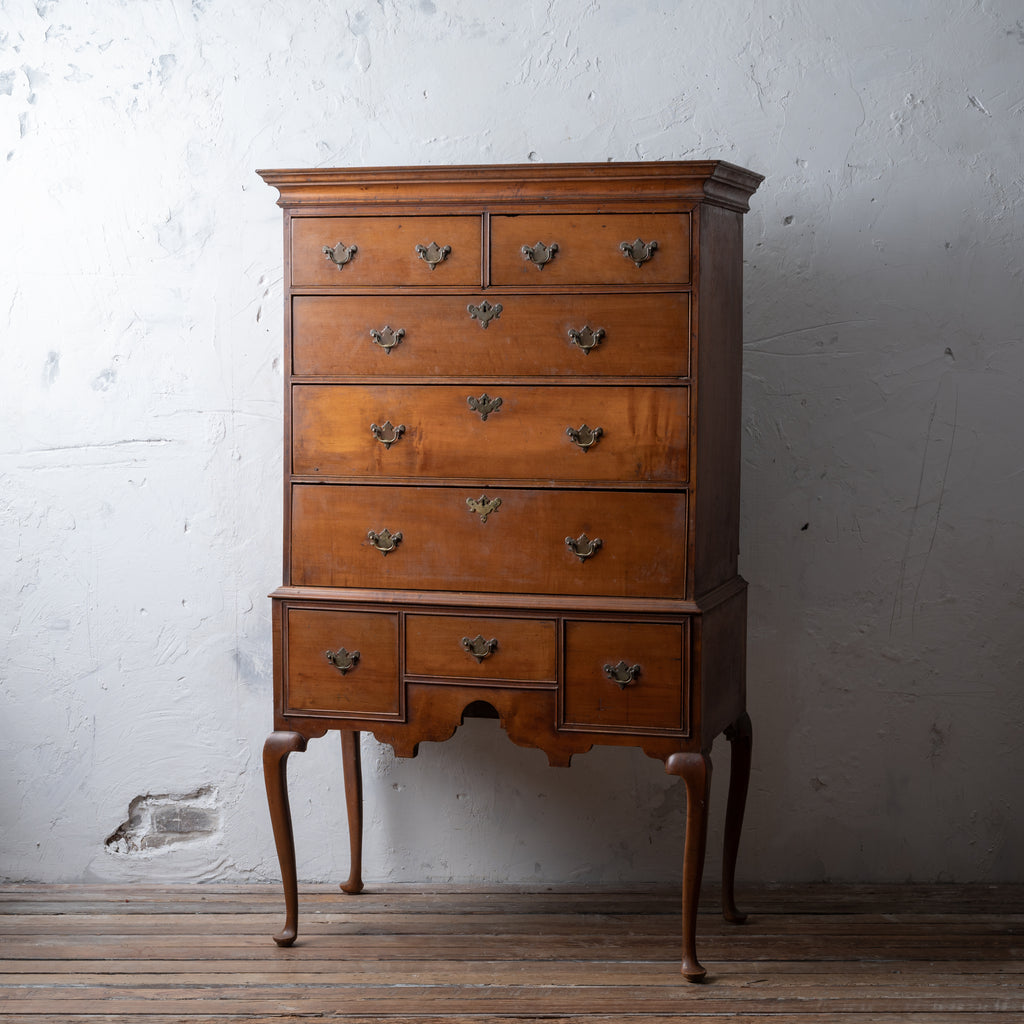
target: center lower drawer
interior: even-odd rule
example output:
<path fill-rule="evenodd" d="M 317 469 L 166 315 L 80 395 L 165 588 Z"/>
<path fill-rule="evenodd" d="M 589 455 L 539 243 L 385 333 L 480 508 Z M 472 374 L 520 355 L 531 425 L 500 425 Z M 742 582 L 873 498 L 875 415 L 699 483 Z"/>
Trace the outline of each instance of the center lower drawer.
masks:
<path fill-rule="evenodd" d="M 355 486 L 295 484 L 291 493 L 291 584 L 301 586 L 390 588 L 485 592 L 654 597 L 682 597 L 685 589 L 686 492 L 670 492 L 488 488 Z"/>
<path fill-rule="evenodd" d="M 475 681 L 520 684 L 555 684 L 557 676 L 556 620 L 532 619 L 494 616 L 408 615 L 406 621 L 406 675 Z"/>
<path fill-rule="evenodd" d="M 418 477 L 599 482 L 638 481 L 685 484 L 687 475 L 689 389 L 685 387 L 529 387 L 504 385 L 418 386 L 312 385 L 296 385 L 292 391 L 293 473 L 303 476 L 414 478 Z"/>

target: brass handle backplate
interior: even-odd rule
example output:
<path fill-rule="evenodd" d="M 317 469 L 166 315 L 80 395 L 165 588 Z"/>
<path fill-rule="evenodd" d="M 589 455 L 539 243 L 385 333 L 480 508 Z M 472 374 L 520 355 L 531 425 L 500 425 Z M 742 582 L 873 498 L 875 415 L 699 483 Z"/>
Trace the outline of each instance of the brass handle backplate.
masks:
<path fill-rule="evenodd" d="M 621 660 L 615 665 L 606 664 L 604 667 L 605 674 L 623 690 L 634 682 L 641 672 L 640 664 L 628 665 L 626 661 Z"/>
<path fill-rule="evenodd" d="M 386 528 L 379 533 L 371 530 L 367 532 L 367 537 L 371 545 L 373 546 L 385 556 L 396 549 L 404 537 L 400 531 L 393 534 Z"/>
<path fill-rule="evenodd" d="M 601 328 L 593 329 L 586 325 L 578 330 L 569 329 L 568 334 L 572 344 L 575 344 L 584 354 L 588 354 L 600 344 L 605 335 L 605 330 Z"/>
<path fill-rule="evenodd" d="M 603 545 L 603 541 L 599 538 L 590 539 L 584 532 L 578 538 L 566 537 L 565 543 L 572 553 L 583 562 L 589 558 L 594 556 Z"/>
<path fill-rule="evenodd" d="M 498 646 L 498 642 L 496 637 L 486 641 L 480 633 L 475 638 L 471 639 L 467 637 L 463 637 L 461 641 L 462 648 L 480 663 L 495 652 Z"/>
<path fill-rule="evenodd" d="M 387 355 L 395 347 L 400 344 L 405 334 L 405 330 L 401 328 L 394 330 L 389 326 L 385 326 L 380 330 L 369 330 L 373 343 L 384 349 Z"/>
<path fill-rule="evenodd" d="M 394 426 L 388 419 L 383 426 L 379 426 L 375 423 L 371 424 L 370 428 L 372 436 L 383 444 L 385 449 L 389 449 L 394 444 L 398 442 L 406 431 L 405 425 Z"/>
<path fill-rule="evenodd" d="M 337 669 L 343 676 L 354 668 L 359 661 L 361 652 L 357 651 L 348 652 L 343 646 L 336 651 L 327 650 L 325 653 L 326 660 Z"/>
<path fill-rule="evenodd" d="M 440 263 L 447 259 L 451 252 L 451 246 L 446 245 L 440 248 L 436 242 L 432 242 L 426 246 L 420 244 L 416 245 L 415 250 L 417 254 L 427 265 L 431 271 Z"/>
<path fill-rule="evenodd" d="M 497 319 L 500 315 L 503 308 L 500 303 L 492 304 L 485 300 L 479 306 L 470 304 L 466 307 L 472 319 L 477 320 L 482 328 L 486 329 L 492 320 Z"/>
<path fill-rule="evenodd" d="M 632 242 L 625 241 L 620 244 L 619 249 L 625 257 L 633 261 L 637 268 L 652 258 L 653 254 L 658 248 L 658 241 L 645 242 L 638 238 Z"/>
<path fill-rule="evenodd" d="M 470 409 L 480 415 L 482 421 L 486 421 L 489 415 L 499 409 L 502 404 L 502 397 L 496 397 L 492 398 L 486 392 L 478 398 L 471 396 L 467 396 L 467 403 Z"/>
<path fill-rule="evenodd" d="M 547 246 L 542 242 L 538 241 L 535 246 L 523 245 L 521 250 L 525 259 L 535 265 L 541 271 L 546 264 L 552 260 L 559 250 L 558 244 L 554 242 Z"/>
<path fill-rule="evenodd" d="M 600 427 L 591 428 L 585 423 L 578 429 L 570 427 L 566 428 L 566 433 L 574 444 L 575 444 L 584 452 L 589 451 L 603 435 L 603 429 Z"/>
<path fill-rule="evenodd" d="M 358 251 L 358 247 L 355 245 L 346 246 L 343 242 L 339 242 L 336 246 L 332 247 L 328 246 L 323 246 L 322 251 L 325 257 L 335 264 L 339 271 L 343 269 L 352 259 Z"/>

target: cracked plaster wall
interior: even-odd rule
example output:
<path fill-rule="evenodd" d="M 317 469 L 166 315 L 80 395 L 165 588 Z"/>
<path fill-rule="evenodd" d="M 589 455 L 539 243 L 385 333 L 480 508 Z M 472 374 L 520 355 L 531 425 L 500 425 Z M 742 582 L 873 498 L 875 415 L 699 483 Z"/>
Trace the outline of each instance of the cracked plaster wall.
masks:
<path fill-rule="evenodd" d="M 498 4 L 485 0 L 247 0 L 0 0 L 0 346 L 0 877 L 47 880 L 267 879 L 277 875 L 258 759 L 272 719 L 268 591 L 279 582 L 281 347 L 280 221 L 274 193 L 255 177 L 255 167 L 722 157 L 768 175 L 746 222 L 746 331 L 742 569 L 751 582 L 749 685 L 756 758 L 740 870 L 744 879 L 1022 880 L 1024 511 L 1022 242 L 1024 22 L 1015 0 L 714 3 L 660 0 Z M 679 866 L 683 793 L 640 753 L 599 749 L 559 772 L 478 721 L 407 763 L 367 739 L 367 874 L 372 880 L 672 880 Z M 301 876 L 344 878 L 347 858 L 337 742 L 324 739 L 290 762 Z M 168 794 L 203 795 L 202 828 L 188 834 L 189 813 L 166 810 L 172 841 L 106 845 Z M 715 859 L 727 768 L 719 755 L 710 858 Z"/>

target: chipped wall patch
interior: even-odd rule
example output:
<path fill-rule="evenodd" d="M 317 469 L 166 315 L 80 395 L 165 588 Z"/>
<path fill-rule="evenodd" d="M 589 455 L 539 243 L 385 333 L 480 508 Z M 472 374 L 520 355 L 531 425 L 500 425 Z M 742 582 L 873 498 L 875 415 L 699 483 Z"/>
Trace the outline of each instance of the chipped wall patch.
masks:
<path fill-rule="evenodd" d="M 163 849 L 205 839 L 220 832 L 221 818 L 216 788 L 207 786 L 187 794 L 141 795 L 132 800 L 129 806 L 128 817 L 105 841 L 107 851 L 116 855 L 128 855 Z"/>

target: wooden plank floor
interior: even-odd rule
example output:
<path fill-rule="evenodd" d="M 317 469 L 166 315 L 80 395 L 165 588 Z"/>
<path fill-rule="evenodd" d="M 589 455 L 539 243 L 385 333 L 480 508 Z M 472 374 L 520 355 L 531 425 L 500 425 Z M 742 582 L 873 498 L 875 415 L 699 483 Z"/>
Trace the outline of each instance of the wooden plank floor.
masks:
<path fill-rule="evenodd" d="M 376 887 L 354 898 L 326 886 L 302 889 L 299 940 L 291 949 L 278 949 L 269 937 L 283 921 L 283 901 L 278 886 L 116 887 L 0 885 L 0 1024 L 100 1022 L 183 1024 L 242 1021 L 258 1024 L 311 1020 L 366 1024 L 383 1020 L 421 1024 L 509 1024 L 543 1020 L 550 1024 L 704 1024 L 770 1022 L 774 1024 L 1024 1024 L 1024 887 L 785 887 L 740 891 L 748 924 L 728 926 L 709 904 L 699 919 L 699 952 L 710 973 L 706 984 L 690 985 L 678 975 L 679 933 L 678 893 L 662 890 Z"/>

